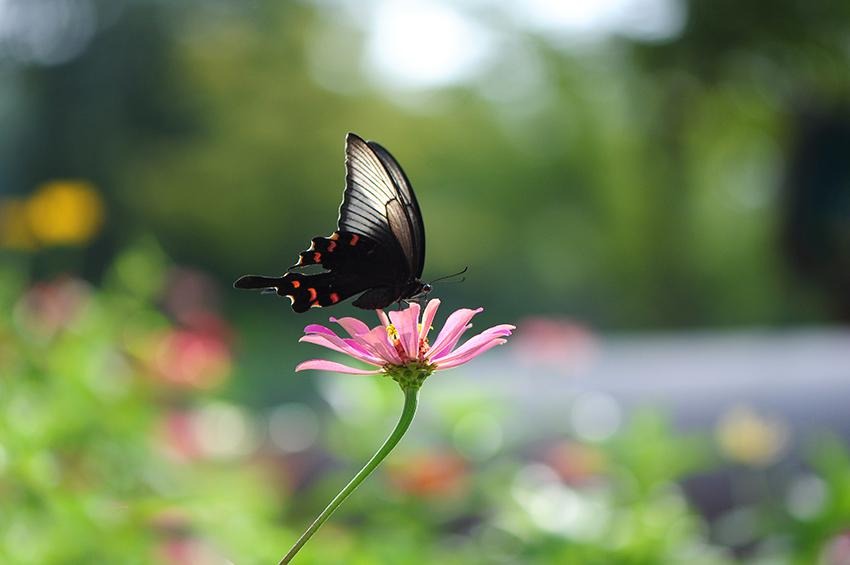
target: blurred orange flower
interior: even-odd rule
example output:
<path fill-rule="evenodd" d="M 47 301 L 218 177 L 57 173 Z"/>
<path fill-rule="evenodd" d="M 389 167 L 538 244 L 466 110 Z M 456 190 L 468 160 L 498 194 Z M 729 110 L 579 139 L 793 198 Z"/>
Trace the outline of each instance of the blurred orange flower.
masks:
<path fill-rule="evenodd" d="M 570 441 L 564 441 L 551 446 L 546 450 L 543 456 L 543 461 L 557 473 L 562 480 L 568 484 L 575 486 L 597 477 L 605 471 L 606 463 L 604 454 L 600 449 L 590 446 Z"/>
<path fill-rule="evenodd" d="M 417 455 L 389 467 L 389 477 L 391 482 L 396 488 L 405 493 L 426 497 L 440 497 L 455 496 L 465 489 L 468 466 L 465 460 L 452 453 L 441 453 L 437 452 Z"/>

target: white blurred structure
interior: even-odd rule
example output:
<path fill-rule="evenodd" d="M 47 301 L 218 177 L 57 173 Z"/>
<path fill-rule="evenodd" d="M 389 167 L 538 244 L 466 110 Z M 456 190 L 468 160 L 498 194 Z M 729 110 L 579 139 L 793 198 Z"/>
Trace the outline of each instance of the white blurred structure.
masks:
<path fill-rule="evenodd" d="M 510 345 L 500 348 L 459 372 L 430 379 L 423 391 L 423 395 L 485 397 L 504 407 L 504 427 L 518 426 L 536 435 L 569 430 L 602 437 L 613 432 L 623 413 L 641 407 L 657 407 L 669 412 L 678 426 L 714 429 L 722 415 L 736 406 L 747 405 L 762 414 L 778 417 L 796 432 L 832 430 L 850 438 L 850 330 L 813 330 L 763 331 L 603 337 L 594 343 L 592 360 L 584 359 L 579 372 L 573 368 L 563 371 L 544 363 L 538 366 L 512 351 Z"/>

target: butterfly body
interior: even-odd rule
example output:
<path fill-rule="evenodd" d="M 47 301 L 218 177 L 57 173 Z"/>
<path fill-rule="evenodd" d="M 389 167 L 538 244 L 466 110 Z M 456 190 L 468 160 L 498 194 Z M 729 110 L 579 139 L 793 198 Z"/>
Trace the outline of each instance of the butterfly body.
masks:
<path fill-rule="evenodd" d="M 425 236 L 421 213 L 410 183 L 395 159 L 381 146 L 350 133 L 346 139 L 346 186 L 340 211 L 337 230 L 330 237 L 314 237 L 309 248 L 299 253 L 299 260 L 280 277 L 245 275 L 235 282 L 235 288 L 271 291 L 290 298 L 294 312 L 303 312 L 312 307 L 330 306 L 362 292 L 353 305 L 365 309 L 384 308 L 395 302 L 416 297 L 430 291 L 430 286 L 420 280 L 424 264 Z"/>

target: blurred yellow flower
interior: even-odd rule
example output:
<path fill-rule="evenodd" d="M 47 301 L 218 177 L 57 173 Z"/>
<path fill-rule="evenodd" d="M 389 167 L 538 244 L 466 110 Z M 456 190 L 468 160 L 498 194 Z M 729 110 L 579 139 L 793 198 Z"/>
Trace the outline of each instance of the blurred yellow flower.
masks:
<path fill-rule="evenodd" d="M 99 230 L 103 222 L 103 206 L 101 198 L 91 183 L 77 180 L 57 180 L 42 184 L 26 202 L 25 207 L 26 217 L 31 233 L 40 244 L 47 245 L 81 245 L 90 240 Z"/>
<path fill-rule="evenodd" d="M 716 439 L 723 453 L 728 459 L 753 466 L 765 466 L 777 461 L 784 452 L 788 444 L 789 436 L 787 427 L 779 420 L 763 417 L 749 407 L 745 406 L 738 406 L 725 413 L 719 422 L 716 429 Z"/>
<path fill-rule="evenodd" d="M 26 204 L 23 200 L 17 199 L 7 199 L 5 200 L 0 200 L 0 247 L 19 250 L 29 251 L 37 248 L 37 243 L 34 238 L 27 221 L 26 214 Z"/>

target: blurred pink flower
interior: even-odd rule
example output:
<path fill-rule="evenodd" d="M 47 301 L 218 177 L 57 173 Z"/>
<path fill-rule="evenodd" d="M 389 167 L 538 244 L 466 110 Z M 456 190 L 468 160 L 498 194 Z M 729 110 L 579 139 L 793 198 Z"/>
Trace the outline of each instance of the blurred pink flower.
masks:
<path fill-rule="evenodd" d="M 230 562 L 206 543 L 200 540 L 188 538 L 189 539 L 175 539 L 164 542 L 159 548 L 157 562 L 170 565 L 222 565 Z"/>
<path fill-rule="evenodd" d="M 229 375 L 231 368 L 231 354 L 229 344 L 216 332 L 188 330 L 171 330 L 158 337 L 154 345 L 152 362 L 154 373 L 159 379 L 172 386 L 188 388 L 209 389 L 219 384 Z"/>
<path fill-rule="evenodd" d="M 200 459 L 203 455 L 203 449 L 198 440 L 195 428 L 194 415 L 188 411 L 179 411 L 175 410 L 165 415 L 158 424 L 155 434 L 158 448 L 168 457 L 180 462 L 187 462 Z"/>
<path fill-rule="evenodd" d="M 586 326 L 568 319 L 541 317 L 530 317 L 522 320 L 519 324 L 522 329 L 513 349 L 520 362 L 536 369 L 541 368 L 567 374 L 571 376 L 583 373 L 594 361 L 598 348 L 597 339 Z"/>
<path fill-rule="evenodd" d="M 71 328 L 82 316 L 90 302 L 91 296 L 91 289 L 87 283 L 77 278 L 66 276 L 50 282 L 37 283 L 30 288 L 22 298 L 17 307 L 17 314 L 24 325 L 32 331 L 50 337 L 60 331 Z"/>
<path fill-rule="evenodd" d="M 178 508 L 166 508 L 153 516 L 151 526 L 160 539 L 155 551 L 155 562 L 167 565 L 218 565 L 229 562 L 211 546 L 195 534 L 191 516 L 183 510 Z"/>
<path fill-rule="evenodd" d="M 389 312 L 389 317 L 381 310 L 376 310 L 382 324 L 370 329 L 363 321 L 351 317 L 329 320 L 340 325 L 348 334 L 350 338 L 341 338 L 333 331 L 325 326 L 314 324 L 308 325 L 300 341 L 317 344 L 378 368 L 369 370 L 356 368 L 330 361 L 318 359 L 309 360 L 297 365 L 296 371 L 313 369 L 360 375 L 386 373 L 394 368 L 414 365 L 431 371 L 449 369 L 464 364 L 495 346 L 504 343 L 515 327 L 507 324 L 494 326 L 469 339 L 461 347 L 456 347 L 463 334 L 471 327 L 470 320 L 484 309 L 459 309 L 451 314 L 431 345 L 427 337 L 440 303 L 437 298 L 429 301 L 425 307 L 420 322 L 420 305 L 413 302 L 407 309 Z"/>
<path fill-rule="evenodd" d="M 217 313 L 219 309 L 219 293 L 215 282 L 210 276 L 199 270 L 183 267 L 175 267 L 170 270 L 162 299 L 163 308 L 182 327 L 209 332 L 216 332 L 226 339 L 230 339 L 231 331 L 227 324 Z"/>
<path fill-rule="evenodd" d="M 846 565 L 850 564 L 850 529 L 838 534 L 827 543 L 822 552 L 820 563 L 824 565 Z"/>

